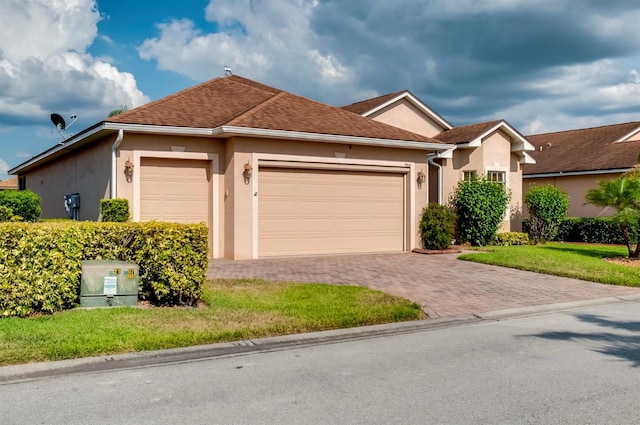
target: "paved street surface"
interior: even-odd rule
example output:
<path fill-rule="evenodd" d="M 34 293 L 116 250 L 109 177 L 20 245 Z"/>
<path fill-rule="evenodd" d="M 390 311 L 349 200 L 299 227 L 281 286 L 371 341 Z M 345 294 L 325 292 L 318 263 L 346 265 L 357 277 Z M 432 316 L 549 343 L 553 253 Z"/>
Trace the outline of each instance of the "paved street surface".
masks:
<path fill-rule="evenodd" d="M 457 260 L 456 254 L 423 255 L 411 253 L 386 253 L 381 254 L 299 257 L 237 261 L 220 259 L 212 260 L 207 274 L 208 278 L 260 278 L 271 280 L 349 284 L 364 286 L 407 298 L 417 302 L 433 318 L 464 316 L 517 308 L 631 295 L 640 295 L 640 288 L 613 286 Z"/>
<path fill-rule="evenodd" d="M 0 384 L 0 422 L 4 424 L 422 424 L 640 424 L 640 302 L 634 301 L 497 321 L 486 321 L 367 339 L 352 340 L 267 352 L 239 355 L 174 364 L 80 374 L 54 376 L 27 381 Z"/>

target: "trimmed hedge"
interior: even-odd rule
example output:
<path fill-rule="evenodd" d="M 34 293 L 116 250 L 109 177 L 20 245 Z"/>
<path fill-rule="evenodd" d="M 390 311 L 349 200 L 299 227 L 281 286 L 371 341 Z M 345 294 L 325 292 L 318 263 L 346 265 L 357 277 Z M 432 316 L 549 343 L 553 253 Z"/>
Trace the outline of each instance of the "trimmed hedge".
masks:
<path fill-rule="evenodd" d="M 21 217 L 24 221 L 33 222 L 37 221 L 41 215 L 40 196 L 29 190 L 22 190 L 18 191 L 14 190 L 4 190 L 0 192 L 0 205 L 7 207 L 13 212 L 13 215 Z"/>
<path fill-rule="evenodd" d="M 571 217 L 560 220 L 557 236 L 553 239 L 556 241 L 598 243 L 609 244 L 625 244 L 624 238 L 617 220 L 613 217 Z M 639 223 L 634 223 L 631 227 L 631 240 L 635 244 L 640 233 L 640 227 Z M 528 219 L 523 219 L 523 231 L 529 233 L 530 223 Z"/>
<path fill-rule="evenodd" d="M 137 223 L 116 223 L 70 222 L 66 223 L 0 223 L 0 317 L 13 316 L 25 316 L 37 313 L 49 313 L 73 307 L 78 300 L 82 260 L 97 260 L 104 259 L 136 262 L 140 268 L 139 297 L 160 305 L 195 305 L 200 297 L 208 263 L 208 231 L 204 224 L 191 225 L 159 222 Z"/>
<path fill-rule="evenodd" d="M 112 199 L 100 199 L 100 214 L 102 222 L 128 222 L 130 217 L 128 200 L 124 198 L 116 198 Z"/>
<path fill-rule="evenodd" d="M 492 245 L 504 246 L 521 245 L 528 245 L 530 241 L 528 233 L 520 232 L 506 232 L 502 233 L 497 233 L 494 238 Z"/>

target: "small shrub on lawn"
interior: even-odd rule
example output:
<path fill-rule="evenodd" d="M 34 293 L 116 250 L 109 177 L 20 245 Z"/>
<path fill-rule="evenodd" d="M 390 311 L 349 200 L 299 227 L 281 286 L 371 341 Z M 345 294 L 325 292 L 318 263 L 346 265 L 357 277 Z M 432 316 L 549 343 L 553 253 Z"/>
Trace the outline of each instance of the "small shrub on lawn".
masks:
<path fill-rule="evenodd" d="M 422 217 L 419 226 L 423 248 L 434 250 L 443 250 L 449 248 L 451 244 L 454 235 L 456 218 L 454 213 L 449 207 L 435 203 L 431 203 L 422 210 Z"/>
<path fill-rule="evenodd" d="M 559 225 L 561 220 L 566 217 L 569 204 L 568 196 L 566 192 L 552 185 L 542 185 L 540 186 L 535 186 L 529 190 L 525 196 L 524 201 L 530 214 L 529 231 L 529 235 L 534 243 L 543 242 L 554 239 L 557 234 Z"/>
<path fill-rule="evenodd" d="M 24 221 L 33 222 L 37 221 L 41 215 L 40 198 L 37 194 L 29 190 L 15 191 L 17 190 L 5 190 L 0 192 L 0 205 L 7 207 L 12 211 L 13 215 L 21 217 Z"/>
<path fill-rule="evenodd" d="M 497 233 L 494 238 L 492 245 L 504 246 L 521 245 L 528 245 L 530 241 L 528 233 L 518 232 L 506 232 L 502 233 Z"/>
<path fill-rule="evenodd" d="M 78 297 L 82 260 L 96 260 L 107 259 L 136 262 L 140 267 L 140 281 L 139 296 L 156 304 L 169 305 L 194 305 L 200 297 L 208 262 L 207 228 L 204 224 L 192 225 L 153 222 L 147 223 L 118 223 L 70 222 L 66 223 L 0 223 L 0 317 L 13 316 L 25 316 L 36 313 L 48 313 L 73 307 Z"/>
<path fill-rule="evenodd" d="M 115 198 L 113 199 L 104 199 L 100 200 L 100 214 L 102 222 L 128 222 L 130 217 L 128 200 L 123 198 Z"/>
<path fill-rule="evenodd" d="M 450 204 L 458 217 L 458 236 L 462 242 L 468 242 L 474 246 L 483 246 L 491 243 L 503 219 L 510 198 L 510 194 L 501 183 L 491 181 L 484 177 L 459 182 L 450 200 Z"/>

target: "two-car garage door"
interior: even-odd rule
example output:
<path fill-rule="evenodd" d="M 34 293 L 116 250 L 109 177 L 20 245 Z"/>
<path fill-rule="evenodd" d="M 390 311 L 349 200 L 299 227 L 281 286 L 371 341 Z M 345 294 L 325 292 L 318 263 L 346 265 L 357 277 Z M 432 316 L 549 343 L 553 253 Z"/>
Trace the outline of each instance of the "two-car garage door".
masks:
<path fill-rule="evenodd" d="M 399 251 L 404 249 L 405 208 L 404 175 L 400 173 L 283 168 L 259 168 L 258 247 L 260 257 L 291 255 Z"/>

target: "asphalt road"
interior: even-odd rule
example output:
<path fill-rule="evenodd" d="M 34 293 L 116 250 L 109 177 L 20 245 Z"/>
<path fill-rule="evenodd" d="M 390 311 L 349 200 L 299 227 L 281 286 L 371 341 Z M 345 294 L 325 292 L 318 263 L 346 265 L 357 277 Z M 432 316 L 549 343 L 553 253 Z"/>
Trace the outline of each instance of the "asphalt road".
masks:
<path fill-rule="evenodd" d="M 347 340 L 268 352 L 246 353 L 179 363 L 60 375 L 0 383 L 0 424 L 415 424 L 640 424 L 640 302 L 635 301 L 494 321 L 488 320 L 363 339 Z"/>

